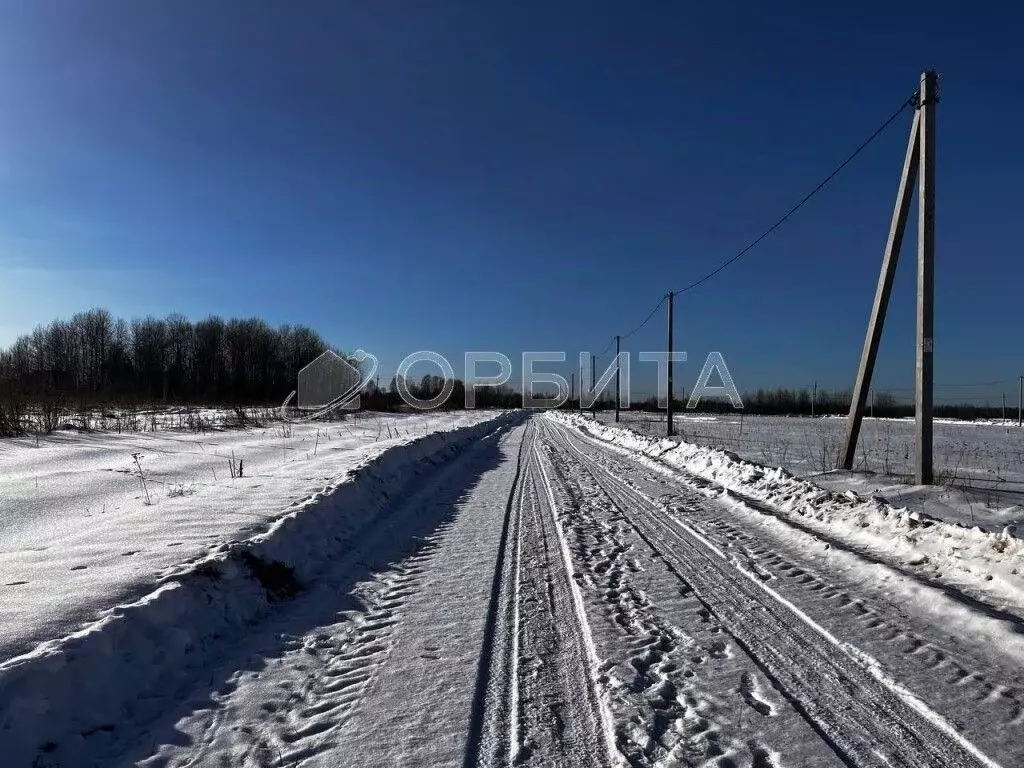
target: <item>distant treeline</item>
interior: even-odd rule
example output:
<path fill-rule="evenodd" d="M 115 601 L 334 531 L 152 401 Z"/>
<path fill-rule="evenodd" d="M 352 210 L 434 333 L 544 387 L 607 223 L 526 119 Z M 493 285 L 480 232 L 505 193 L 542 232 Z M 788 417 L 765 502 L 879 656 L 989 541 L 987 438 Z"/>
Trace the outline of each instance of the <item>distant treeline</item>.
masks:
<path fill-rule="evenodd" d="M 408 406 L 399 394 L 397 377 L 392 377 L 387 389 L 377 389 L 376 384 L 372 385 L 362 394 L 360 404 L 363 409 L 386 411 L 408 410 Z M 522 397 L 509 387 L 477 386 L 474 396 L 474 408 L 518 408 L 522 406 Z M 417 381 L 412 379 L 405 380 L 408 392 L 420 401 L 430 401 L 443 395 L 444 381 L 440 376 L 426 374 Z M 445 410 L 463 409 L 465 405 L 466 390 L 464 382 L 460 379 L 455 379 L 450 393 L 438 407 Z"/>
<path fill-rule="evenodd" d="M 299 370 L 330 347 L 316 331 L 304 325 L 285 325 L 275 328 L 258 318 L 224 320 L 214 315 L 194 323 L 180 314 L 131 320 L 115 319 L 106 310 L 96 309 L 42 326 L 16 340 L 8 350 L 0 350 L 0 419 L 12 420 L 10 414 L 27 405 L 60 403 L 63 408 L 84 408 L 109 404 L 125 406 L 149 404 L 250 406 L 279 404 L 295 388 Z M 827 415 L 847 414 L 851 395 L 846 391 L 776 388 L 744 393 L 744 413 L 770 415 L 811 415 Z M 373 385 L 362 395 L 362 408 L 381 410 L 406 410 L 393 378 L 386 389 Z M 1002 417 L 1002 407 L 965 404 L 936 405 L 935 416 L 968 419 Z M 475 407 L 520 407 L 521 395 L 508 387 L 477 388 Z M 874 394 L 872 413 L 881 417 L 912 417 L 914 408 L 883 391 Z M 420 400 L 429 400 L 442 392 L 443 380 L 427 374 L 407 387 Z M 459 379 L 441 408 L 463 408 L 465 401 L 465 384 Z M 727 400 L 703 398 L 697 412 L 728 412 L 734 410 Z M 634 410 L 657 410 L 655 399 L 633 403 Z M 608 392 L 597 407 L 602 410 L 615 408 Z M 677 411 L 685 410 L 685 392 L 679 392 Z M 1014 407 L 1006 415 L 1016 416 Z"/>
<path fill-rule="evenodd" d="M 820 390 L 782 388 L 762 389 L 742 394 L 743 413 L 757 415 L 788 415 L 801 416 L 846 415 L 849 411 L 852 394 L 850 390 Z M 934 417 L 966 420 L 1003 418 L 1002 405 L 979 405 L 970 403 L 934 404 Z M 884 418 L 914 417 L 915 409 L 912 403 L 900 402 L 891 392 L 879 391 L 869 399 L 864 414 Z M 703 398 L 693 411 L 705 413 L 735 412 L 728 399 Z M 656 401 L 654 397 L 633 405 L 633 409 L 651 411 L 658 410 Z M 1007 418 L 1017 418 L 1016 403 L 1006 409 Z M 686 399 L 675 400 L 677 413 L 686 410 Z M 603 406 L 614 409 L 614 401 L 606 401 Z"/>
<path fill-rule="evenodd" d="M 296 386 L 298 371 L 331 347 L 317 332 L 303 325 L 283 325 L 275 329 L 259 318 L 225 320 L 215 315 L 194 323 L 179 314 L 128 321 L 113 317 L 107 310 L 95 309 L 64 320 L 56 320 L 18 338 L 9 349 L 0 350 L 0 420 L 14 421 L 26 406 L 59 404 L 62 409 L 87 408 L 108 404 L 124 406 L 156 404 L 246 406 L 279 405 Z M 387 391 L 372 385 L 362 395 L 362 408 L 382 410 L 406 409 L 393 378 Z M 517 394 L 507 387 L 481 387 L 476 390 L 476 408 L 518 407 L 521 403 Z M 423 401 L 441 394 L 444 382 L 436 375 L 408 381 L 408 392 Z M 465 400 L 465 385 L 459 379 L 440 408 L 463 408 Z"/>
<path fill-rule="evenodd" d="M 74 315 L 70 320 L 57 320 L 17 339 L 9 349 L 0 351 L 0 396 L 34 401 L 60 398 L 78 404 L 170 402 L 182 404 L 249 405 L 281 402 L 295 386 L 298 370 L 329 348 L 319 333 L 303 325 L 272 327 L 259 318 L 225 320 L 215 315 L 194 323 L 177 313 L 164 318 L 147 317 L 130 321 L 114 318 L 106 310 L 96 309 Z"/>

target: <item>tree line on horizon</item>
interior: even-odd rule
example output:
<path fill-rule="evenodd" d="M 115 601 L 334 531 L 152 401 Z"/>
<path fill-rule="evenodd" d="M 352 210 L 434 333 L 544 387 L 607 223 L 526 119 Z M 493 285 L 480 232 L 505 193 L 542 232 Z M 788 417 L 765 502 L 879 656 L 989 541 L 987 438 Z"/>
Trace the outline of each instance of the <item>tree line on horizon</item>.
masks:
<path fill-rule="evenodd" d="M 750 415 L 817 416 L 846 416 L 849 412 L 852 396 L 852 390 L 832 390 L 778 387 L 774 388 L 762 388 L 742 394 L 743 412 Z M 964 402 L 933 405 L 934 417 L 968 420 L 1001 418 L 1004 412 L 1001 406 Z M 903 418 L 915 416 L 914 403 L 902 402 L 889 391 L 876 392 L 865 409 L 865 414 L 881 418 Z M 703 398 L 694 410 L 687 409 L 685 396 L 674 399 L 676 412 L 723 413 L 735 413 L 730 401 L 722 398 Z M 652 411 L 659 410 L 656 399 L 652 397 L 632 407 L 638 410 Z M 1007 415 L 1016 417 L 1016 408 L 1008 409 Z M 614 409 L 614 400 L 605 405 Z"/>
<path fill-rule="evenodd" d="M 300 370 L 328 349 L 342 354 L 313 329 L 303 325 L 285 325 L 275 328 L 260 318 L 223 318 L 212 315 L 195 323 L 180 314 L 124 320 L 103 309 L 93 309 L 64 320 L 57 319 L 17 338 L 7 349 L 0 349 L 0 428 L 0 434 L 17 434 L 26 408 L 45 406 L 81 410 L 103 406 L 137 406 L 157 404 L 243 407 L 280 405 L 295 388 Z M 394 378 L 388 391 L 371 386 L 362 396 L 362 408 L 393 411 L 404 409 Z M 476 390 L 478 408 L 510 408 L 518 406 L 518 395 L 504 387 L 486 387 Z M 408 383 L 408 390 L 424 401 L 442 392 L 441 377 L 426 375 Z M 464 382 L 456 380 L 454 389 L 441 408 L 464 407 Z"/>
<path fill-rule="evenodd" d="M 47 402 L 82 408 L 110 405 L 128 406 L 159 403 L 179 405 L 262 406 L 280 404 L 295 387 L 299 370 L 331 347 L 318 332 L 304 325 L 284 325 L 274 328 L 261 318 L 221 318 L 213 315 L 195 322 L 179 314 L 123 320 L 102 309 L 94 309 L 40 326 L 16 339 L 10 347 L 0 350 L 0 410 Z M 843 415 L 849 411 L 850 391 L 817 391 L 781 387 L 744 393 L 744 413 L 763 415 L 812 415 L 825 415 Z M 372 385 L 362 395 L 363 409 L 392 411 L 405 409 L 394 378 L 386 390 Z M 521 394 L 508 387 L 484 387 L 476 389 L 477 408 L 512 408 L 521 406 Z M 936 416 L 956 418 L 999 418 L 1000 408 L 965 404 L 936 405 Z M 901 417 L 913 415 L 913 404 L 900 403 L 888 392 L 878 392 L 874 399 L 874 416 Z M 443 380 L 436 375 L 408 381 L 409 390 L 423 401 L 442 392 Z M 465 383 L 457 379 L 450 395 L 440 407 L 450 409 L 465 407 Z M 732 412 L 729 401 L 703 398 L 697 412 Z M 654 398 L 632 405 L 637 410 L 657 410 Z M 615 408 L 610 392 L 596 406 L 601 410 Z M 681 393 L 676 406 L 679 412 L 685 411 L 685 393 Z"/>
<path fill-rule="evenodd" d="M 155 402 L 216 405 L 250 405 L 280 402 L 294 387 L 299 370 L 330 347 L 317 331 L 303 325 L 284 325 L 274 328 L 260 318 L 229 319 L 213 316 L 194 322 L 179 314 L 123 320 L 102 309 L 95 309 L 40 326 L 16 339 L 10 347 L 0 351 L 0 395 L 32 401 L 59 398 L 82 405 L 150 403 Z"/>

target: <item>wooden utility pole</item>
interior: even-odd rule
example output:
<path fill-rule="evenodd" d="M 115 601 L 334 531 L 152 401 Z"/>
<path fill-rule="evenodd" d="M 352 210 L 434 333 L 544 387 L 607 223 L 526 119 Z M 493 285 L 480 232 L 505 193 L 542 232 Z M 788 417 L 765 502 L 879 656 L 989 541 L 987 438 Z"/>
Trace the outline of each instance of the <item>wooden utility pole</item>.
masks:
<path fill-rule="evenodd" d="M 841 466 L 852 470 L 862 421 L 871 387 L 872 376 L 916 181 L 919 195 L 918 239 L 917 326 L 915 405 L 916 417 L 916 451 L 915 478 L 919 484 L 929 484 L 933 481 L 932 460 L 934 262 L 935 110 L 938 99 L 938 73 L 929 71 L 922 74 L 917 107 L 914 116 L 881 269 L 851 401 Z"/>
<path fill-rule="evenodd" d="M 812 419 L 815 415 L 816 397 L 817 384 L 815 381 L 813 384 L 811 404 L 811 413 Z"/>
<path fill-rule="evenodd" d="M 1002 394 L 1002 420 L 1005 425 L 1006 419 L 1006 396 L 1004 391 Z"/>
<path fill-rule="evenodd" d="M 575 394 L 575 375 L 574 371 L 571 375 L 571 388 L 569 401 L 570 411 L 572 403 L 571 404 L 572 399 Z"/>
<path fill-rule="evenodd" d="M 933 409 L 934 289 L 935 161 L 936 107 L 938 99 L 938 77 L 935 71 L 922 73 L 920 94 L 919 187 L 917 305 L 917 338 L 915 403 L 916 417 L 916 452 L 915 481 L 919 484 L 931 484 L 933 480 Z"/>
<path fill-rule="evenodd" d="M 673 436 L 673 413 L 674 409 L 673 378 L 673 370 L 674 366 L 672 357 L 674 349 L 673 342 L 674 320 L 674 292 L 668 293 L 668 339 L 667 344 L 668 348 L 667 389 L 668 396 L 667 405 L 667 437 Z"/>
<path fill-rule="evenodd" d="M 620 419 L 620 396 L 621 370 L 619 362 L 620 346 L 620 336 L 616 334 L 616 388 L 615 411 L 615 422 L 618 423 Z"/>
<path fill-rule="evenodd" d="M 596 421 L 596 404 L 597 400 L 596 385 L 596 357 L 592 352 L 591 359 L 591 384 L 594 389 L 594 399 L 592 402 L 592 418 Z"/>
<path fill-rule="evenodd" d="M 1021 375 L 1019 381 L 1018 417 L 1018 427 L 1024 426 L 1024 420 L 1022 420 L 1022 416 L 1024 416 L 1024 375 Z"/>

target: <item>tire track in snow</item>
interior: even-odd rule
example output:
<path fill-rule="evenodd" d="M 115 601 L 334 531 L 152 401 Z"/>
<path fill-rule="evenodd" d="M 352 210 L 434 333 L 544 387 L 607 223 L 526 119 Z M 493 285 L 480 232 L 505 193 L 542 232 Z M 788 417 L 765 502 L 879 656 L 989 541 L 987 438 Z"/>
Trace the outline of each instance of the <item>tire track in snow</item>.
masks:
<path fill-rule="evenodd" d="M 349 614 L 344 623 L 337 625 L 338 635 L 328 630 L 305 636 L 301 651 L 314 659 L 318 673 L 310 677 L 301 692 L 301 706 L 291 712 L 287 728 L 279 734 L 282 761 L 287 765 L 299 762 L 324 750 L 329 743 L 322 743 L 321 735 L 344 726 L 361 704 L 365 693 L 378 671 L 387 661 L 391 645 L 392 628 L 399 622 L 406 602 L 417 593 L 422 575 L 429 569 L 439 548 L 439 541 L 451 526 L 443 525 L 422 542 L 418 551 L 387 571 L 376 575 L 373 580 L 355 592 L 365 605 L 363 610 Z"/>
<path fill-rule="evenodd" d="M 666 521 L 655 504 L 629 487 L 577 447 L 566 430 L 549 422 L 548 430 L 556 436 L 564 458 L 592 477 L 643 539 L 671 565 L 679 578 L 691 587 L 732 636 L 848 764 L 856 766 L 991 766 L 996 765 L 922 704 L 850 652 L 776 594 L 772 594 L 757 576 L 739 569 L 719 550 L 687 525 Z"/>
<path fill-rule="evenodd" d="M 663 470 L 693 490 L 699 489 L 708 495 L 722 495 L 750 510 L 777 521 L 784 526 L 827 543 L 834 549 L 847 552 L 867 562 L 885 567 L 924 587 L 942 592 L 946 598 L 979 615 L 1002 622 L 1015 634 L 1024 635 L 1024 618 L 1007 606 L 994 603 L 990 595 L 978 594 L 968 585 L 949 583 L 941 578 L 940 568 L 935 565 L 909 565 L 904 561 L 807 524 L 774 508 L 769 504 L 726 485 L 699 475 L 679 466 L 664 461 L 661 457 L 644 453 L 638 457 L 635 468 L 653 466 Z M 620 451 L 628 454 L 628 450 L 607 441 L 583 427 L 578 430 L 591 445 L 606 451 Z"/>
<path fill-rule="evenodd" d="M 515 720 L 517 707 L 514 703 L 517 697 L 515 666 L 517 656 L 514 642 L 498 646 L 497 637 L 518 639 L 518 578 L 520 550 L 519 543 L 523 501 L 523 477 L 524 459 L 529 453 L 528 447 L 533 438 L 535 427 L 527 423 L 519 448 L 515 473 L 506 504 L 484 629 L 483 642 L 479 659 L 463 767 L 468 768 L 478 765 L 507 765 L 511 763 L 514 745 L 517 741 Z M 509 541 L 516 541 L 509 556 Z"/>
<path fill-rule="evenodd" d="M 288 654 L 277 661 L 278 673 L 245 673 L 237 679 L 238 688 L 248 690 L 248 697 L 260 700 L 257 717 L 240 718 L 235 706 L 214 708 L 192 750 L 180 762 L 181 767 L 229 764 L 254 768 L 296 766 L 334 749 L 337 737 L 362 704 L 364 695 L 390 654 L 393 628 L 399 623 L 407 603 L 419 592 L 421 580 L 430 569 L 451 523 L 442 524 L 426 537 L 409 540 L 408 555 L 357 585 L 351 594 L 362 606 L 338 613 L 341 620 L 292 639 Z"/>
<path fill-rule="evenodd" d="M 596 687 L 596 661 L 585 617 L 580 608 L 571 565 L 566 553 L 536 450 L 536 425 L 529 425 L 523 443 L 520 473 L 506 519 L 509 538 L 506 558 L 499 558 L 496 570 L 496 591 L 491 603 L 495 618 L 480 660 L 489 662 L 481 707 L 474 710 L 474 720 L 483 731 L 478 739 L 472 739 L 463 765 L 515 766 L 552 765 L 580 768 L 615 765 L 607 716 Z"/>
<path fill-rule="evenodd" d="M 597 608 L 618 637 L 605 644 L 607 661 L 602 664 L 601 682 L 608 692 L 613 717 L 616 746 L 630 766 L 702 764 L 711 757 L 728 761 L 720 727 L 713 715 L 715 707 L 700 686 L 695 684 L 696 668 L 721 648 L 720 628 L 709 624 L 700 634 L 705 636 L 701 641 L 672 625 L 636 583 L 641 567 L 631 553 L 628 531 L 621 523 L 598 520 L 590 511 L 593 499 L 580 499 L 573 491 L 587 493 L 585 488 L 575 489 L 558 462 L 546 462 L 551 475 L 558 478 L 562 501 L 559 505 L 564 524 L 575 532 L 573 552 L 593 596 L 591 606 Z M 695 614 L 702 609 L 691 596 L 682 593 L 672 602 Z M 705 624 L 711 619 L 697 615 L 694 619 Z M 760 768 L 769 768 L 771 762 L 763 762 Z M 756 743 L 753 748 L 767 755 Z"/>
<path fill-rule="evenodd" d="M 445 615 L 449 595 L 436 589 L 438 577 L 448 586 L 460 586 L 460 573 L 451 567 L 466 562 L 465 548 L 475 549 L 474 534 L 496 543 L 497 537 L 486 524 L 500 517 L 490 513 L 489 497 L 511 487 L 511 473 L 501 469 L 504 446 L 518 447 L 516 426 L 487 433 L 444 461 L 425 462 L 414 481 L 399 487 L 393 501 L 344 549 L 332 571 L 254 633 L 250 642 L 223 663 L 225 685 L 211 692 L 204 680 L 183 703 L 184 717 L 170 716 L 149 748 L 143 745 L 98 764 L 153 766 L 287 766 L 396 764 L 380 749 L 368 760 L 353 755 L 373 725 L 389 716 L 388 706 L 380 706 L 381 681 L 397 665 L 407 680 L 409 671 L 437 671 L 450 662 L 439 653 L 444 633 L 422 623 L 425 615 L 449 626 L 461 617 Z M 461 672 L 466 663 L 457 663 L 448 680 L 463 677 L 472 685 L 472 672 Z M 410 745 L 395 738 L 396 750 Z M 402 659 L 394 658 L 400 642 Z"/>
<path fill-rule="evenodd" d="M 985 670 L 985 664 L 971 657 L 967 652 L 937 644 L 906 626 L 906 619 L 890 609 L 881 610 L 868 599 L 858 596 L 805 563 L 797 563 L 778 552 L 771 551 L 746 532 L 724 521 L 715 519 L 690 524 L 703 535 L 713 537 L 725 549 L 740 552 L 735 557 L 738 563 L 772 584 L 773 588 L 800 595 L 801 603 L 816 608 L 819 614 L 842 614 L 858 624 L 867 635 L 874 634 L 879 645 L 894 648 L 904 656 L 907 667 L 919 676 L 938 675 L 946 685 L 961 689 L 955 695 L 988 705 L 985 720 L 1017 727 L 1024 722 L 1024 702 L 1019 689 L 996 682 Z M 670 502 L 666 507 L 669 515 L 685 517 L 690 509 Z"/>
<path fill-rule="evenodd" d="M 560 610 L 550 612 L 546 617 L 548 630 L 555 629 L 560 641 L 558 660 L 561 667 L 562 696 L 578 707 L 573 713 L 578 720 L 577 750 L 585 760 L 580 765 L 594 766 L 611 764 L 615 757 L 614 734 L 611 717 L 596 687 L 598 672 L 600 665 L 590 630 L 569 547 L 557 514 L 557 505 L 535 441 L 533 449 L 534 482 L 542 485 L 545 493 L 537 493 L 537 497 L 543 500 L 543 510 L 536 509 L 541 525 L 542 542 L 545 552 L 546 568 L 549 574 L 557 559 L 555 579 L 558 583 L 555 591 Z M 575 622 L 567 632 L 557 613 L 563 613 L 567 602 L 571 603 Z M 551 555 L 547 543 L 548 535 L 544 529 L 549 525 L 553 527 L 559 559 Z"/>
<path fill-rule="evenodd" d="M 1021 727 L 1024 723 L 1024 686 L 1016 660 L 1020 656 L 1005 655 L 995 647 L 963 641 L 921 617 L 907 616 L 905 608 L 884 592 L 892 578 L 899 584 L 906 576 L 874 562 L 871 573 L 884 579 L 872 588 L 865 587 L 863 578 L 851 584 L 817 566 L 861 565 L 858 553 L 832 547 L 827 541 L 817 561 L 806 551 L 794 552 L 792 543 L 778 542 L 780 549 L 769 545 L 777 526 L 790 527 L 786 520 L 764 513 L 730 497 L 722 503 L 708 482 L 692 483 L 690 473 L 665 470 L 645 460 L 630 465 L 630 472 L 620 475 L 621 482 L 656 503 L 662 511 L 714 542 L 736 566 L 752 572 L 771 587 L 797 600 L 804 610 L 824 623 L 833 624 L 836 617 L 843 617 L 844 634 L 854 627 L 853 642 L 885 663 L 901 679 L 909 680 L 928 693 L 944 717 L 996 759 L 1014 765 L 1022 759 Z M 589 437 L 585 442 L 593 449 L 590 457 L 606 469 L 622 471 L 618 452 Z M 815 535 L 807 541 L 821 548 L 823 542 Z M 738 503 L 740 517 L 733 511 Z M 749 524 L 741 528 L 745 516 Z"/>
<path fill-rule="evenodd" d="M 468 469 L 457 485 L 464 490 L 449 501 L 453 506 L 449 527 L 438 537 L 438 548 L 394 630 L 388 657 L 366 690 L 358 709 L 338 734 L 337 744 L 330 754 L 320 756 L 311 766 L 358 765 L 458 765 L 473 760 L 482 735 L 476 710 L 480 693 L 479 670 L 488 645 L 487 639 L 502 618 L 494 605 L 495 570 L 503 571 L 510 560 L 511 537 L 518 480 L 522 473 L 523 441 L 529 427 L 519 427 L 483 454 L 487 459 Z"/>

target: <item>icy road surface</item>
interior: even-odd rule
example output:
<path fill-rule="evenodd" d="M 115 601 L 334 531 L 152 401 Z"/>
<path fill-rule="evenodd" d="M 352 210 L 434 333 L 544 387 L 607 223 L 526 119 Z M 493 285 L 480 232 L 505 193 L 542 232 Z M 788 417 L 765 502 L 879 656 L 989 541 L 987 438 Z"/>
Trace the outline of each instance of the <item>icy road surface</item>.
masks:
<path fill-rule="evenodd" d="M 62 765 L 210 766 L 705 766 L 759 768 L 848 766 L 967 767 L 1024 765 L 1024 634 L 1015 617 L 883 566 L 774 517 L 759 525 L 681 470 L 660 466 L 551 417 L 534 417 L 522 423 L 504 423 L 394 488 L 388 504 L 352 539 L 327 573 L 218 654 L 164 703 L 161 716 L 145 721 L 126 719 L 84 739 L 80 762 L 65 755 Z"/>

